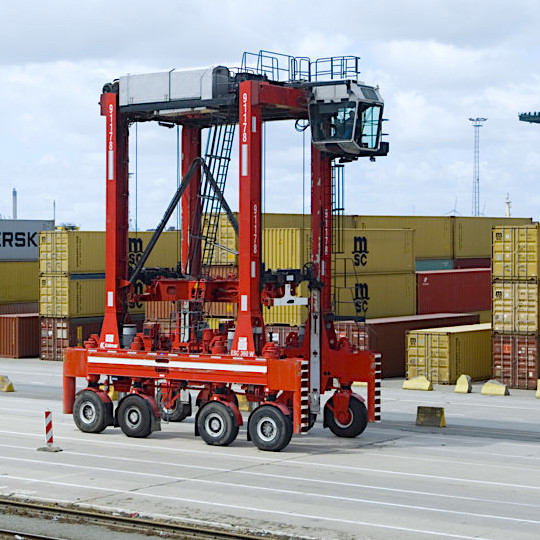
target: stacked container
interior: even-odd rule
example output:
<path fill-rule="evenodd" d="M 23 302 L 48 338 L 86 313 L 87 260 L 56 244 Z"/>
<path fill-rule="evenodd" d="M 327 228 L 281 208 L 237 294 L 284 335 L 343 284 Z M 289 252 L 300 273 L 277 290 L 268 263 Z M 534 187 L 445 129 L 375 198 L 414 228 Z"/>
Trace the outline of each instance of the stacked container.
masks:
<path fill-rule="evenodd" d="M 407 333 L 407 377 L 426 376 L 432 383 L 443 384 L 455 384 L 460 374 L 467 374 L 474 380 L 489 379 L 491 372 L 491 327 L 489 323 L 415 330 Z"/>
<path fill-rule="evenodd" d="M 382 356 L 381 361 L 382 377 L 403 377 L 406 373 L 406 351 L 405 340 L 407 332 L 414 330 L 428 327 L 433 328 L 460 325 L 475 324 L 479 322 L 479 316 L 475 314 L 459 313 L 439 313 L 437 314 L 419 315 L 370 319 L 363 324 L 350 321 L 336 321 L 335 326 L 338 339 L 345 337 L 359 350 L 370 350 L 379 352 Z"/>
<path fill-rule="evenodd" d="M 366 317 L 371 318 L 414 315 L 416 311 L 416 292 L 414 250 L 414 232 L 409 229 L 344 229 L 341 253 L 336 253 L 334 257 L 333 280 L 333 290 L 335 310 L 336 315 L 341 318 Z"/>
<path fill-rule="evenodd" d="M 539 304 L 540 272 L 540 235 L 539 224 L 521 226 L 502 226 L 493 228 L 492 282 L 493 314 L 493 377 L 513 388 L 532 389 L 537 388 L 538 370 L 538 354 L 540 329 L 539 322 L 540 311 Z"/>
<path fill-rule="evenodd" d="M 41 355 L 44 360 L 62 360 L 63 351 L 66 347 L 80 345 L 93 333 L 99 333 L 105 309 L 105 232 L 54 230 L 40 233 L 39 244 L 39 285 L 41 341 Z M 179 257 L 179 232 L 168 232 L 162 234 L 147 262 L 147 266 L 175 268 Z M 130 233 L 129 243 L 128 264 L 133 266 L 137 263 L 153 234 L 152 232 Z M 130 314 L 136 319 L 144 317 L 144 306 L 140 303 L 129 305 Z M 143 283 L 139 280 L 135 285 L 136 292 L 143 293 Z"/>
<path fill-rule="evenodd" d="M 4 314 L 37 312 L 37 304 L 39 297 L 38 279 L 39 267 L 39 232 L 45 230 L 52 230 L 54 226 L 53 220 L 2 220 L 0 222 L 0 313 Z"/>
<path fill-rule="evenodd" d="M 424 314 L 446 312 L 487 312 L 491 313 L 491 271 L 488 267 L 467 269 L 421 272 L 417 272 L 417 314 Z"/>

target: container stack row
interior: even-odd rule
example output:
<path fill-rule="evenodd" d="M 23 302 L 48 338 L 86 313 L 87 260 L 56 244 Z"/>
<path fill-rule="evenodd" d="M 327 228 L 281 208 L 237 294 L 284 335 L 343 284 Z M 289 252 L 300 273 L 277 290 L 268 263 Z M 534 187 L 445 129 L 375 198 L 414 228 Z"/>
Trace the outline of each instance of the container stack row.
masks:
<path fill-rule="evenodd" d="M 538 370 L 538 356 L 540 333 L 539 321 L 540 313 L 539 303 L 540 271 L 539 249 L 540 245 L 540 231 L 538 223 L 528 225 L 516 226 L 501 226 L 493 228 L 492 283 L 493 313 L 493 332 L 492 337 L 493 359 L 493 377 L 512 388 L 533 389 L 537 388 Z"/>
<path fill-rule="evenodd" d="M 105 308 L 105 233 L 95 231 L 55 230 L 40 232 L 39 243 L 39 306 L 41 341 L 41 357 L 45 360 L 62 360 L 64 349 L 69 346 L 80 346 L 92 333 L 99 333 Z M 175 268 L 178 259 L 179 237 L 177 232 L 167 232 L 162 235 L 148 260 L 148 266 Z M 128 265 L 135 265 L 139 260 L 153 233 L 149 232 L 131 232 L 129 239 Z M 135 323 L 144 318 L 144 307 L 141 302 L 129 305 L 129 312 Z M 143 285 L 140 281 L 135 284 L 136 292 L 143 293 Z"/>
<path fill-rule="evenodd" d="M 37 356 L 39 351 L 38 283 L 37 279 L 39 263 L 38 238 L 40 230 L 52 230 L 55 223 L 51 220 L 2 220 L 0 222 L 0 356 L 15 358 Z"/>

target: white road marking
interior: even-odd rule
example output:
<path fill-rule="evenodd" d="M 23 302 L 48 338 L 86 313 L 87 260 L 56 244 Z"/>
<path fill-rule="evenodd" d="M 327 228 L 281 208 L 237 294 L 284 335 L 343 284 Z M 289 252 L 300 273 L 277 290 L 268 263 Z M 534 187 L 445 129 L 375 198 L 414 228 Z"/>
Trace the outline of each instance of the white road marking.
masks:
<path fill-rule="evenodd" d="M 464 465 L 479 466 L 481 463 L 476 462 L 456 461 L 445 459 L 428 458 L 421 456 L 407 456 L 402 454 L 392 453 L 377 453 L 367 451 L 369 452 L 362 452 L 363 456 L 367 455 L 386 458 L 405 459 L 425 462 L 429 462 L 449 464 Z M 533 465 L 522 467 L 501 465 L 490 463 L 486 461 L 482 461 L 481 465 L 484 468 L 488 467 L 493 468 L 516 470 L 525 471 L 529 470 L 537 472 L 537 468 Z M 493 455 L 490 452 L 489 455 Z"/>
<path fill-rule="evenodd" d="M 28 371 L 22 371 L 14 370 L 10 368 L 4 368 L 4 372 L 5 371 L 9 373 L 9 375 L 16 373 L 14 374 L 18 374 L 25 375 L 27 378 L 29 375 L 41 377 L 45 376 L 54 377 L 57 379 L 60 384 L 62 379 L 62 374 L 60 370 L 60 372 L 56 374 L 48 372 L 36 372 L 32 371 L 31 373 Z"/>
<path fill-rule="evenodd" d="M 10 479 L 76 488 L 81 489 L 102 491 L 111 493 L 169 500 L 180 502 L 199 504 L 215 507 L 278 515 L 283 515 L 287 517 L 296 517 L 314 520 L 318 520 L 379 528 L 390 530 L 430 535 L 451 538 L 456 538 L 466 540 L 492 540 L 487 538 L 476 536 L 474 537 L 429 530 L 416 529 L 375 523 L 316 515 L 305 514 L 287 511 L 283 511 L 239 505 L 228 504 L 203 500 L 176 497 L 146 493 L 142 492 L 92 486 L 62 482 L 51 481 L 34 479 L 25 477 L 10 476 Z M 527 520 L 516 520 L 514 521 L 527 522 Z"/>
<path fill-rule="evenodd" d="M 529 410 L 533 411 L 540 412 L 540 405 L 537 407 L 511 406 L 512 405 L 500 405 L 488 404 L 474 403 L 451 402 L 445 401 L 444 398 L 440 399 L 432 399 L 432 400 L 422 397 L 422 402 L 429 403 L 435 403 L 440 404 L 442 403 L 445 407 L 450 406 L 454 406 L 471 407 L 472 405 L 475 407 L 484 407 L 492 409 L 495 408 L 523 410 Z M 405 402 L 418 404 L 420 400 L 416 400 L 396 398 L 384 398 L 383 401 L 390 402 L 388 401 Z"/>
<path fill-rule="evenodd" d="M 341 482 L 270 473 L 265 473 L 246 470 L 182 464 L 175 462 L 166 462 L 159 460 L 160 466 L 194 469 L 199 469 L 217 472 L 223 472 L 248 476 L 275 478 L 344 487 L 350 487 L 398 493 L 420 495 L 432 497 L 490 503 L 533 508 L 540 508 L 540 505 L 534 504 L 512 502 L 505 500 L 497 500 L 474 497 L 469 497 L 414 490 L 410 490 L 393 488 L 348 482 Z M 148 465 L 156 465 L 156 461 L 116 456 L 110 456 L 69 450 L 64 452 L 64 455 L 70 455 L 95 458 L 102 460 L 113 460 L 126 462 L 141 463 Z M 34 451 L 34 447 L 29 447 L 0 444 L 0 447 L 13 448 L 13 449 Z M 41 461 L 38 463 L 50 463 Z"/>
<path fill-rule="evenodd" d="M 160 446 L 147 444 L 142 440 L 140 440 L 141 444 L 110 441 L 99 440 L 95 435 L 87 437 L 81 433 L 81 437 L 72 437 L 59 435 L 56 431 L 55 438 L 58 444 L 62 441 L 74 441 L 80 443 L 89 443 L 101 446 L 116 446 L 127 447 L 133 449 L 143 449 L 184 453 L 212 456 L 216 455 L 233 459 L 254 460 L 260 463 L 275 462 L 283 461 L 289 457 L 276 458 L 255 456 L 247 454 L 245 455 L 229 453 L 224 447 L 221 451 L 209 451 L 188 449 L 166 446 L 165 444 Z M 23 436 L 43 438 L 43 435 L 23 432 L 17 432 L 6 430 L 0 430 L 0 433 Z"/>
<path fill-rule="evenodd" d="M 158 478 L 183 482 L 190 482 L 202 484 L 223 486 L 235 489 L 241 488 L 296 496 L 320 498 L 395 508 L 464 516 L 525 523 L 536 524 L 540 525 L 540 521 L 513 517 L 451 510 L 415 505 L 411 505 L 351 497 L 341 496 L 287 489 L 274 488 L 203 479 L 136 471 L 125 471 L 103 467 L 61 463 L 56 463 L 52 461 L 47 461 L 48 466 L 56 466 L 75 469 L 79 469 L 116 474 L 126 474 L 132 476 L 138 476 Z M 10 457 L 4 457 L 4 459 L 42 465 L 44 461 Z M 18 478 L 7 474 L 5 478 Z"/>
<path fill-rule="evenodd" d="M 291 463 L 297 465 L 303 465 L 312 466 L 316 468 L 325 468 L 346 470 L 358 472 L 368 472 L 389 475 L 422 478 L 449 481 L 454 483 L 458 482 L 476 484 L 493 485 L 505 487 L 516 487 L 524 489 L 536 490 L 540 490 L 540 486 L 534 486 L 523 484 L 516 484 L 464 478 L 395 471 L 363 467 L 330 464 L 308 461 L 302 461 L 296 458 L 288 456 L 280 459 L 268 458 L 262 458 L 254 456 L 214 452 L 208 451 L 173 448 L 164 446 L 146 445 L 139 445 L 109 441 L 98 441 L 97 439 L 56 436 L 57 443 L 66 440 L 89 443 L 104 446 L 120 446 L 132 448 L 154 449 L 162 451 L 166 451 L 213 456 L 219 453 L 221 457 L 225 457 L 235 459 L 246 459 L 255 460 L 262 464 L 266 463 L 281 462 Z M 37 437 L 42 437 L 42 435 L 14 432 L 0 429 L 0 433 Z"/>

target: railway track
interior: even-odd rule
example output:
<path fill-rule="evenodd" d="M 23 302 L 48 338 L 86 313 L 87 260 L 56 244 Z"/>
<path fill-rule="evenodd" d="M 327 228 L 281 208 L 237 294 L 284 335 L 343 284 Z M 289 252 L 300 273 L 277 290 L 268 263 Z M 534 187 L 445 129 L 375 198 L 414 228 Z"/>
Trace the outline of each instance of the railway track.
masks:
<path fill-rule="evenodd" d="M 24 516 L 28 518 L 47 519 L 84 526 L 92 526 L 110 529 L 118 533 L 135 533 L 164 538 L 178 539 L 225 540 L 237 539 L 242 540 L 277 540 L 298 539 L 298 536 L 290 536 L 286 534 L 276 535 L 263 530 L 258 533 L 253 531 L 214 529 L 198 525 L 184 523 L 177 521 L 171 522 L 124 515 L 115 515 L 103 512 L 59 505 L 25 501 L 0 497 L 0 515 L 5 514 Z M 0 528 L 0 539 L 17 538 L 21 540 L 71 540 L 70 536 L 62 536 L 58 537 Z"/>

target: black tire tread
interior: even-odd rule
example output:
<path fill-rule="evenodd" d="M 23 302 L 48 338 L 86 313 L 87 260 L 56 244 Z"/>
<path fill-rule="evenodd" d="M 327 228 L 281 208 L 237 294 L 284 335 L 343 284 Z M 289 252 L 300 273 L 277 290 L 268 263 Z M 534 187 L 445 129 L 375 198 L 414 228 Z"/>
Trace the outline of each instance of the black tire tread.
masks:
<path fill-rule="evenodd" d="M 333 412 L 327 405 L 333 406 L 333 398 L 329 399 L 324 409 L 324 417 L 325 423 L 334 434 L 339 437 L 350 438 L 358 437 L 367 427 L 368 419 L 367 409 L 364 403 L 352 396 L 349 401 L 349 409 L 353 417 L 353 421 L 349 426 L 345 427 L 340 426 L 336 423 Z"/>
<path fill-rule="evenodd" d="M 253 411 L 249 419 L 248 429 L 251 440 L 260 450 L 277 452 L 285 448 L 289 443 L 292 437 L 293 427 L 290 416 L 285 415 L 280 409 L 272 405 L 262 405 Z M 278 427 L 279 432 L 277 437 L 272 441 L 266 441 L 259 438 L 257 431 L 257 423 L 265 416 L 273 419 Z"/>
<path fill-rule="evenodd" d="M 101 433 L 107 426 L 107 412 L 105 406 L 106 405 L 101 399 L 97 393 L 91 390 L 84 390 L 78 394 L 74 402 L 73 409 L 73 415 L 74 421 L 79 430 L 88 433 Z M 91 402 L 96 411 L 96 417 L 95 421 L 89 424 L 82 423 L 80 419 L 80 408 L 87 402 Z"/>
<path fill-rule="evenodd" d="M 138 438 L 145 438 L 152 432 L 152 414 L 153 414 L 149 405 L 143 397 L 135 394 L 132 394 L 125 397 L 120 403 L 118 407 L 118 423 L 124 434 L 129 437 Z M 132 428 L 125 423 L 125 416 L 126 410 L 130 407 L 136 406 L 139 410 L 141 417 L 141 423 L 136 429 Z"/>
<path fill-rule="evenodd" d="M 197 425 L 198 431 L 202 439 L 209 445 L 222 446 L 228 446 L 235 440 L 238 434 L 239 427 L 233 412 L 228 406 L 218 401 L 211 401 L 201 408 L 197 416 Z M 208 415 L 215 413 L 220 415 L 225 424 L 225 432 L 220 436 L 216 438 L 206 431 L 204 423 Z"/>

